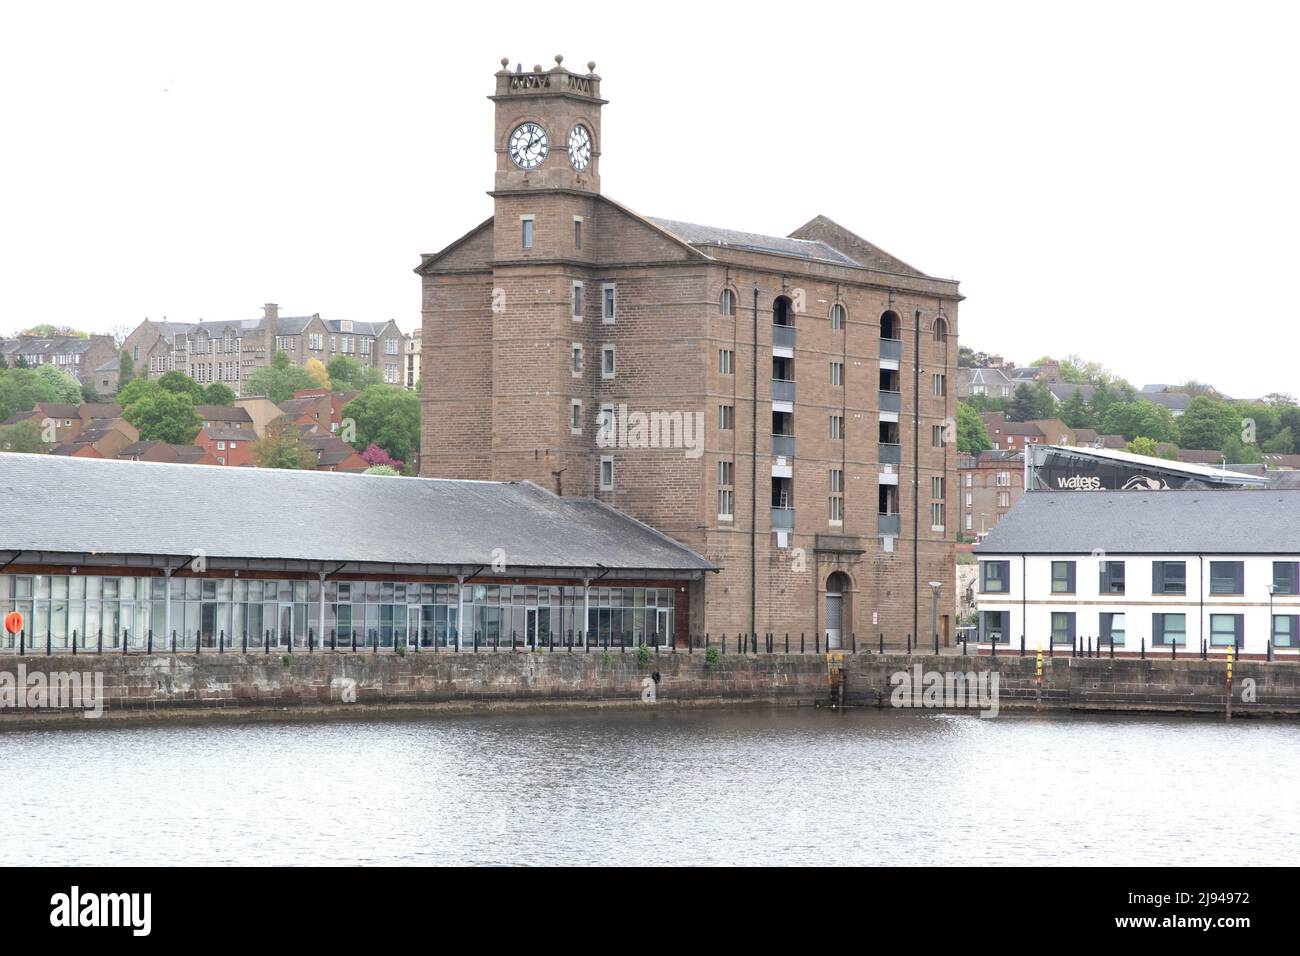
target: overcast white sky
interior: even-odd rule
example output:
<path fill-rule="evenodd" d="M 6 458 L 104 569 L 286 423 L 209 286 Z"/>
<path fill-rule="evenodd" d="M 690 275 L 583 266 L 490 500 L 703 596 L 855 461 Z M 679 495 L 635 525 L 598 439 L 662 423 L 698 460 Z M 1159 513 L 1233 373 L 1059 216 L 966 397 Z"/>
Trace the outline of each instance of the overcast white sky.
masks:
<path fill-rule="evenodd" d="M 163 315 L 180 320 L 255 317 L 268 300 L 290 313 L 419 324 L 418 253 L 437 250 L 491 214 L 493 74 L 502 55 L 529 68 L 562 53 L 573 68 L 595 59 L 605 95 L 602 182 L 606 194 L 646 214 L 782 235 L 822 212 L 929 273 L 962 280 L 961 342 L 1026 362 L 1044 353 L 1098 358 L 1136 383 L 1204 379 L 1239 397 L 1299 388 L 1300 316 L 1292 288 L 1300 259 L 1299 59 L 1294 50 L 1300 14 L 1280 3 L 787 3 L 653 3 L 636 7 L 534 3 L 117 3 L 9 3 L 0 14 L 1 332 L 48 320 L 101 332 Z"/>

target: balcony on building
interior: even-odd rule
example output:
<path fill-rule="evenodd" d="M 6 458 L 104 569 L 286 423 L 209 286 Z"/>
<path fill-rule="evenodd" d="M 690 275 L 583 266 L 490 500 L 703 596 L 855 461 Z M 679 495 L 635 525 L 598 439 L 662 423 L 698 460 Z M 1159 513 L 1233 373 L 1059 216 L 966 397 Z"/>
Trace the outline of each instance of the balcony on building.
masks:
<path fill-rule="evenodd" d="M 794 311 L 791 301 L 787 296 L 778 296 L 773 303 L 773 347 L 794 349 L 795 345 Z"/>
<path fill-rule="evenodd" d="M 881 421 L 879 425 L 878 444 L 878 460 L 880 464 L 899 465 L 902 459 L 901 432 L 898 423 Z"/>
<path fill-rule="evenodd" d="M 771 527 L 773 531 L 794 531 L 793 484 L 793 477 L 772 477 L 771 482 Z"/>
<path fill-rule="evenodd" d="M 778 412 L 772 412 L 772 454 L 778 457 L 791 458 L 795 457 L 795 444 L 793 414 L 789 412 Z"/>
<path fill-rule="evenodd" d="M 899 490 L 897 485 L 891 485 L 881 484 L 878 488 L 878 531 L 881 536 L 898 536 L 901 532 L 901 516 L 899 506 Z"/>
<path fill-rule="evenodd" d="M 882 315 L 880 323 L 880 359 L 901 360 L 902 347 L 899 316 L 891 310 Z"/>
<path fill-rule="evenodd" d="M 794 359 L 787 357 L 773 357 L 771 390 L 772 400 L 791 403 L 795 401 L 796 391 L 794 377 Z"/>

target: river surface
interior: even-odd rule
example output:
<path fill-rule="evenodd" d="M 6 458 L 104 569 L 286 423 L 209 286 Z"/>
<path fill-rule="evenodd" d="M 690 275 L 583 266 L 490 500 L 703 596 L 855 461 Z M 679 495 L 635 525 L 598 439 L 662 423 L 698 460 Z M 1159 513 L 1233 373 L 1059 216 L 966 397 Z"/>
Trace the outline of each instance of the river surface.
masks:
<path fill-rule="evenodd" d="M 0 806 L 9 822 L 4 864 L 1229 864 L 1300 864 L 1300 724 L 1206 719 L 1002 715 L 998 719 L 898 712 L 734 708 L 685 711 L 588 711 L 343 722 L 114 728 L 0 733 Z"/>

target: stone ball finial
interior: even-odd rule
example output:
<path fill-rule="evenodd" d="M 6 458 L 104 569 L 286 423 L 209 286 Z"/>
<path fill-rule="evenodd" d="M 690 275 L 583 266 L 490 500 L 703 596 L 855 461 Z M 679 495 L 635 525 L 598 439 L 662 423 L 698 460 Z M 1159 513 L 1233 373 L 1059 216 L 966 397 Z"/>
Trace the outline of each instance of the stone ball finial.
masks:
<path fill-rule="evenodd" d="M 540 73 L 544 70 L 540 64 L 535 64 L 533 68 L 533 73 Z"/>
<path fill-rule="evenodd" d="M 554 58 L 556 64 L 561 65 L 564 59 L 563 55 L 557 54 Z"/>
<path fill-rule="evenodd" d="M 503 57 L 500 61 L 501 66 L 504 68 L 508 68 L 509 62 L 509 57 Z"/>
<path fill-rule="evenodd" d="M 587 66 L 590 74 L 595 72 L 596 65 L 595 61 L 588 61 Z"/>

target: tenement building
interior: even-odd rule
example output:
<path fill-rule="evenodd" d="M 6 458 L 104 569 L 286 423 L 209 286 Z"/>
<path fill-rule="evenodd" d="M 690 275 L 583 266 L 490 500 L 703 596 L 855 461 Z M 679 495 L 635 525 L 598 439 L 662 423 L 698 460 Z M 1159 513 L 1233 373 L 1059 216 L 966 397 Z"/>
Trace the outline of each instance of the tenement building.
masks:
<path fill-rule="evenodd" d="M 180 370 L 201 383 L 222 382 L 240 396 L 243 383 L 254 370 L 268 365 L 277 353 L 285 354 L 293 364 L 302 365 L 314 357 L 326 364 L 341 354 L 357 360 L 363 367 L 375 369 L 385 383 L 402 385 L 407 338 L 392 320 L 370 322 L 322 318 L 319 314 L 300 316 L 280 316 L 278 304 L 265 304 L 262 317 L 227 321 L 202 321 L 191 323 L 145 320 L 125 340 L 123 350 L 130 356 L 136 377 L 156 378 L 169 371 Z"/>
<path fill-rule="evenodd" d="M 1300 647 L 1300 490 L 1162 490 L 1158 491 L 1033 492 L 1026 494 L 977 547 L 979 640 L 986 649 L 995 643 L 1018 650 L 1022 639 L 1028 652 L 1079 645 L 1109 655 L 1225 655 L 1234 647 L 1238 656 L 1294 659 Z"/>
<path fill-rule="evenodd" d="M 439 252 L 422 256 L 423 475 L 533 482 L 562 495 L 590 495 L 636 517 L 721 565 L 692 602 L 692 630 L 830 633 L 831 644 L 848 643 L 850 635 L 902 645 L 907 633 L 928 632 L 934 581 L 944 608 L 953 604 L 956 459 L 954 439 L 958 283 L 928 276 L 821 215 L 783 238 L 640 215 L 601 194 L 602 80 L 594 71 L 572 72 L 557 57 L 554 68 L 499 70 L 495 78 L 493 215 Z"/>
<path fill-rule="evenodd" d="M 0 526 L 0 607 L 23 618 L 18 631 L 0 633 L 0 653 L 305 651 L 502 649 L 510 646 L 553 649 L 662 645 L 684 640 L 694 582 L 714 569 L 703 557 L 598 501 L 556 495 L 532 484 L 326 474 L 310 471 L 141 463 L 43 455 L 1 454 L 0 496 L 20 504 Z M 302 520 L 325 502 L 347 502 L 326 520 Z M 211 521 L 234 501 L 239 502 L 242 522 Z"/>

